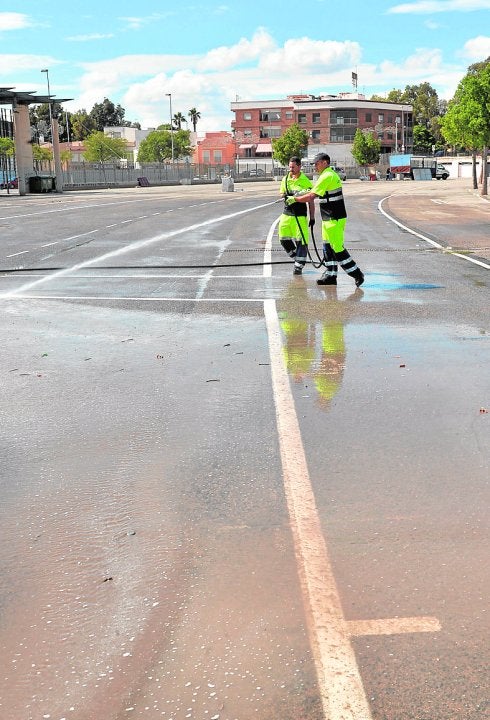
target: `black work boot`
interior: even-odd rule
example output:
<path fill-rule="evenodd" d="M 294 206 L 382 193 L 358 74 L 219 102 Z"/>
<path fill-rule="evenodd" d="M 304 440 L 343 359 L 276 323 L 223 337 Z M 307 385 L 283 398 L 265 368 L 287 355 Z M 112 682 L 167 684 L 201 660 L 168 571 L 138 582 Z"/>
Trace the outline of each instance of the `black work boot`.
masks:
<path fill-rule="evenodd" d="M 358 267 L 355 272 L 352 275 L 355 281 L 356 286 L 359 287 L 363 284 L 365 279 L 364 275 L 361 270 Z"/>
<path fill-rule="evenodd" d="M 325 273 L 315 282 L 319 285 L 337 285 L 337 277 L 333 275 L 330 275 Z"/>

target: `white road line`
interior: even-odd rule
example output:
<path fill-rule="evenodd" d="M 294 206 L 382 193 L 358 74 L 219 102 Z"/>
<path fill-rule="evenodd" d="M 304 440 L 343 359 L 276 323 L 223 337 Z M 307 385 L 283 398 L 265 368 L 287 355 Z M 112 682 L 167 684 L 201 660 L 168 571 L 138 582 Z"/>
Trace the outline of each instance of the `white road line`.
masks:
<path fill-rule="evenodd" d="M 167 303 L 197 302 L 208 303 L 264 303 L 264 298 L 203 298 L 189 297 L 185 298 L 179 297 L 137 297 L 133 296 L 117 297 L 112 296 L 52 295 L 30 295 L 26 294 L 18 295 L 18 296 L 13 293 L 0 295 L 0 300 L 12 301 L 12 299 L 21 301 L 26 300 L 66 300 L 70 301 L 79 300 L 87 301 L 132 302 L 130 301 L 139 302 L 156 303 L 160 302 Z"/>
<path fill-rule="evenodd" d="M 398 221 L 386 212 L 382 207 L 382 203 L 386 200 L 388 200 L 390 196 L 381 199 L 378 204 L 378 210 L 389 220 L 411 234 L 444 251 L 448 254 L 461 258 L 486 269 L 490 269 L 490 265 L 467 255 L 451 251 L 444 246 L 419 233 Z"/>
<path fill-rule="evenodd" d="M 272 265 L 270 264 L 272 260 L 272 240 L 274 233 L 276 227 L 279 221 L 280 215 L 270 227 L 266 240 L 264 252 L 264 262 L 269 264 L 264 264 L 263 271 L 263 277 L 272 277 Z"/>
<path fill-rule="evenodd" d="M 321 526 L 311 485 L 298 422 L 291 393 L 288 374 L 283 361 L 281 333 L 274 299 L 263 302 L 269 341 L 272 379 L 280 449 L 288 508 L 304 597 L 310 637 L 318 678 L 319 688 L 326 720 L 370 720 L 371 714 L 349 637 L 350 633 L 344 617 Z"/>
<path fill-rule="evenodd" d="M 10 296 L 25 292 L 38 285 L 69 274 L 77 270 L 85 268 L 104 261 L 110 258 L 122 255 L 183 234 L 188 234 L 204 227 L 207 227 L 272 205 L 276 201 L 272 201 L 237 211 L 172 231 L 159 234 L 143 240 L 139 240 L 99 256 L 97 256 L 68 268 L 55 272 L 51 275 L 26 284 L 9 293 Z M 87 235 L 92 233 L 85 233 L 82 235 Z"/>
<path fill-rule="evenodd" d="M 5 256 L 8 258 L 15 257 L 24 254 L 26 254 L 30 251 L 19 251 L 19 252 L 7 255 Z"/>
<path fill-rule="evenodd" d="M 437 632 L 441 630 L 441 625 L 438 619 L 434 617 L 415 616 L 417 617 L 409 617 L 389 618 L 365 620 L 347 621 L 347 626 L 351 636 L 365 636 L 369 635 L 373 636 L 427 632 Z"/>
<path fill-rule="evenodd" d="M 47 247 L 58 244 L 58 241 L 55 241 L 41 245 L 41 247 Z"/>

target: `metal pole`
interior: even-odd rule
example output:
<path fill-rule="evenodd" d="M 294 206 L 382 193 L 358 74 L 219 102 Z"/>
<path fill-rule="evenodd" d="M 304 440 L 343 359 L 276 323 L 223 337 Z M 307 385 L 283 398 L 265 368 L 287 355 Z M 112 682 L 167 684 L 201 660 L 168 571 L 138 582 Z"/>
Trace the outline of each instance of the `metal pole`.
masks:
<path fill-rule="evenodd" d="M 49 77 L 49 70 L 47 69 L 42 69 L 41 71 L 42 73 L 46 73 L 47 80 L 48 94 L 48 105 L 50 121 L 51 142 L 53 145 L 53 130 L 51 100 L 50 88 Z"/>
<path fill-rule="evenodd" d="M 70 132 L 68 114 L 66 110 L 65 113 L 65 118 L 67 135 L 67 139 L 68 147 L 70 146 Z"/>
<path fill-rule="evenodd" d="M 171 144 L 172 164 L 174 161 L 174 145 L 173 130 L 172 101 L 172 97 L 171 93 L 165 93 L 167 97 L 169 97 L 170 120 Z"/>

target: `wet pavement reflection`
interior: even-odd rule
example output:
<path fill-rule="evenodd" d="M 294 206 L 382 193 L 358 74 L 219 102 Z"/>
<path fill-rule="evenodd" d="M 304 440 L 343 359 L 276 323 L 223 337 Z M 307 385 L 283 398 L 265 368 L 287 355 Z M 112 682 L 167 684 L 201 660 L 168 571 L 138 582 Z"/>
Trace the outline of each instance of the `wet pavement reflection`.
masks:
<path fill-rule="evenodd" d="M 323 410 L 327 410 L 341 385 L 346 361 L 346 346 L 344 328 L 353 315 L 355 304 L 361 301 L 364 295 L 363 289 L 359 288 L 347 295 L 334 286 L 320 289 L 313 287 L 303 278 L 296 278 L 289 284 L 283 296 L 277 303 L 277 310 L 284 339 L 284 357 L 287 369 L 296 385 L 302 384 L 306 390 L 313 387 L 318 404 Z"/>

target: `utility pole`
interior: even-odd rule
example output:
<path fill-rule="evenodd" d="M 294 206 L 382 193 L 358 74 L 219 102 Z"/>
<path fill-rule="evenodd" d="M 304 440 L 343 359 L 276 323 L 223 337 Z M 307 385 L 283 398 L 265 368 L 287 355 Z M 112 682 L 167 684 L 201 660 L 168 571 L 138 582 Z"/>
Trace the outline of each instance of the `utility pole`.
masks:
<path fill-rule="evenodd" d="M 170 93 L 166 93 L 166 96 L 169 97 L 170 122 L 171 141 L 171 145 L 172 163 L 174 162 L 174 148 L 173 127 L 172 102 L 172 94 Z"/>

